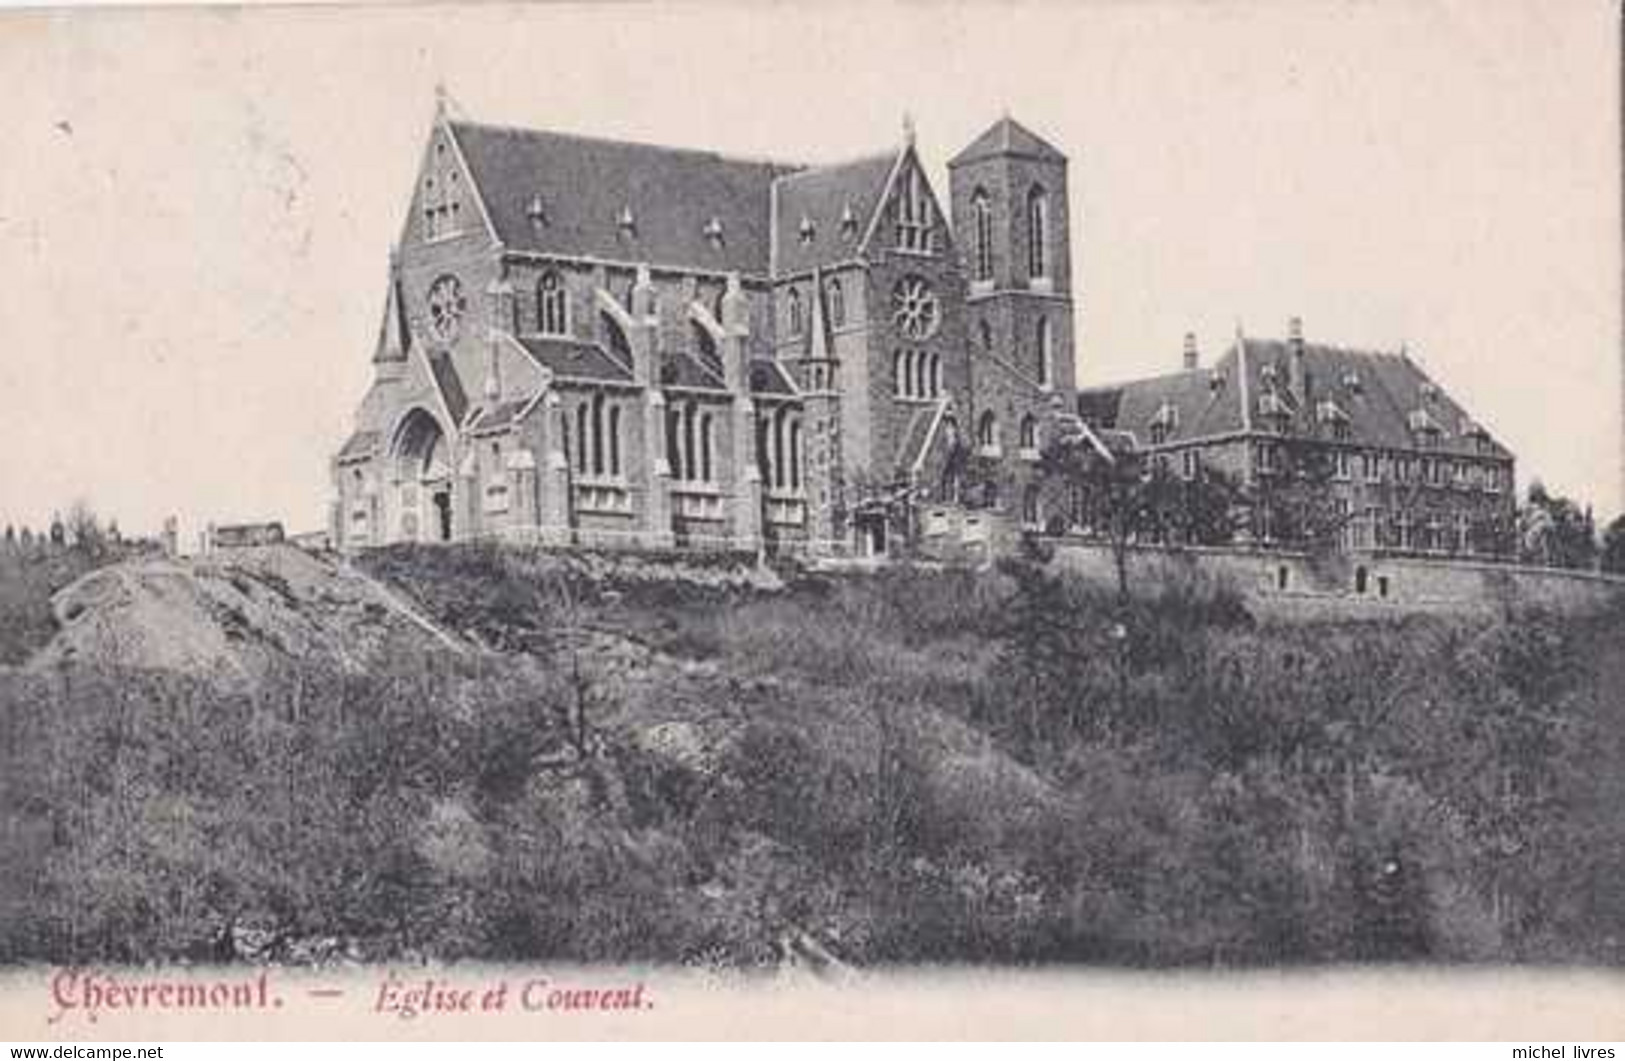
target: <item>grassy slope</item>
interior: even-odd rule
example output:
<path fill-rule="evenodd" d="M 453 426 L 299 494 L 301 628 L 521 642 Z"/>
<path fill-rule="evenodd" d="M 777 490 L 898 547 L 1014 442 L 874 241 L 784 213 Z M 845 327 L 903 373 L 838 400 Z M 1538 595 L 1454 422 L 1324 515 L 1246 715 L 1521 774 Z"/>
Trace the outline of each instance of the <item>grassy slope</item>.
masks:
<path fill-rule="evenodd" d="M 1618 821 L 1618 616 L 1566 622 L 1528 613 L 1494 620 L 1255 626 L 1232 600 L 1173 587 L 1145 587 L 1117 641 L 1111 600 L 1021 566 L 994 574 L 897 570 L 840 581 L 758 576 L 723 559 L 701 568 L 460 548 L 374 552 L 364 566 L 480 652 L 453 655 L 418 637 L 361 676 L 327 671 L 319 658 L 286 659 L 256 690 L 227 692 L 185 676 L 78 670 L 72 683 L 0 673 L 5 749 L 0 894 L 0 956 L 58 959 L 242 953 L 242 925 L 259 926 L 284 957 L 347 944 L 368 955 L 753 963 L 773 961 L 802 932 L 855 962 L 1064 960 L 1138 964 L 1430 959 L 1620 961 L 1625 836 Z M 585 705 L 585 755 L 573 723 Z"/>

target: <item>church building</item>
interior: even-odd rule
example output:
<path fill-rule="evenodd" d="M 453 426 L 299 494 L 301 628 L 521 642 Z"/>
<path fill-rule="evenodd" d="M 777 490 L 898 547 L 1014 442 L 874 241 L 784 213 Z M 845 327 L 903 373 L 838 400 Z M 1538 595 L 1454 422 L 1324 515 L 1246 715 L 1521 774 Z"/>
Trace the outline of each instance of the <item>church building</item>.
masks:
<path fill-rule="evenodd" d="M 828 555 L 885 554 L 924 506 L 956 506 L 970 462 L 983 470 L 976 503 L 998 512 L 1032 495 L 1041 435 L 1063 417 L 1078 430 L 1066 157 L 1010 117 L 997 122 L 950 160 L 945 199 L 923 169 L 909 129 L 897 147 L 843 163 L 803 165 L 461 121 L 441 105 L 427 137 L 404 226 L 391 257 L 371 380 L 350 435 L 334 458 L 334 542 L 345 549 L 393 542 L 494 538 L 562 544 L 792 550 Z"/>

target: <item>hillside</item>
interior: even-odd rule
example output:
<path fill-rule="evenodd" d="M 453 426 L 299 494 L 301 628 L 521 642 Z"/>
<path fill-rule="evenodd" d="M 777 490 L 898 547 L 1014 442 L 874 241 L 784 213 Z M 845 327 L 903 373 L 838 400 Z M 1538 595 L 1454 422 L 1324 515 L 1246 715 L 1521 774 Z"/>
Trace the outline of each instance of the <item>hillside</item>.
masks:
<path fill-rule="evenodd" d="M 1625 955 L 1625 829 L 1619 822 L 1619 616 L 1561 620 L 1533 612 L 1472 619 L 1257 625 L 1237 602 L 1213 591 L 1147 584 L 1127 617 L 1089 586 L 1023 563 L 992 573 L 900 569 L 838 579 L 757 570 L 733 557 L 695 563 L 405 546 L 365 555 L 355 567 L 278 548 L 197 563 L 144 559 L 99 569 L 55 595 L 59 632 L 23 666 L 1 671 L 0 959 L 58 961 L 192 957 L 572 959 L 758 965 L 811 954 L 859 964 L 962 961 L 1217 964 L 1383 960 L 1619 962 Z"/>

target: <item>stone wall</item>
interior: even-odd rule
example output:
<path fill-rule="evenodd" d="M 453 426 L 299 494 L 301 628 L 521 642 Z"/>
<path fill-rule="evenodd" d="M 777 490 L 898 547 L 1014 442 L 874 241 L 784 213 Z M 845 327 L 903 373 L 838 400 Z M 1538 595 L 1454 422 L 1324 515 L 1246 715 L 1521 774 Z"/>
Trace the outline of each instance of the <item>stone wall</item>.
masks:
<path fill-rule="evenodd" d="M 1603 574 L 1461 560 L 1408 557 L 1339 557 L 1317 560 L 1298 554 L 1231 549 L 1134 549 L 1130 552 L 1130 579 L 1208 579 L 1233 587 L 1262 613 L 1302 617 L 1369 616 L 1423 613 L 1495 612 L 1509 606 L 1537 606 L 1568 612 L 1602 608 L 1625 595 L 1625 578 Z M 1054 538 L 1055 564 L 1104 583 L 1116 584 L 1111 548 L 1101 543 Z"/>

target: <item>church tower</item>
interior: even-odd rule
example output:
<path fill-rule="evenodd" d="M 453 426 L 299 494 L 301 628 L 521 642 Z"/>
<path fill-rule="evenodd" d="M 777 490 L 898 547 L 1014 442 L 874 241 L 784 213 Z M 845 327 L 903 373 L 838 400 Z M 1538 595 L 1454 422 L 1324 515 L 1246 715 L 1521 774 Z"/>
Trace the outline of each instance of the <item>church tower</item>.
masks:
<path fill-rule="evenodd" d="M 953 226 L 963 258 L 967 286 L 966 325 L 974 359 L 999 359 L 1043 390 L 1068 398 L 1076 390 L 1067 173 L 1067 159 L 1059 150 L 1014 120 L 1004 116 L 949 162 Z"/>

